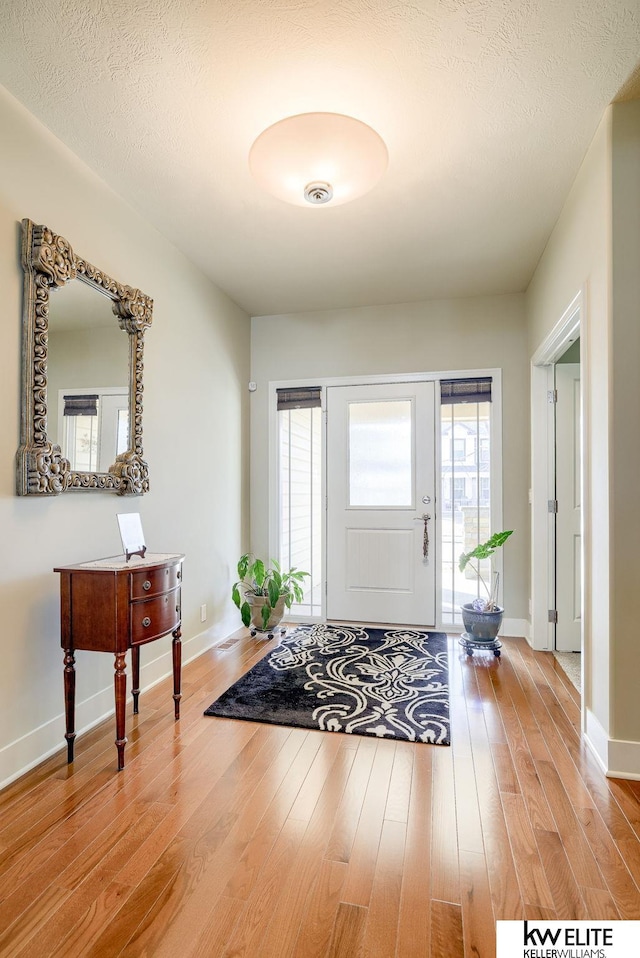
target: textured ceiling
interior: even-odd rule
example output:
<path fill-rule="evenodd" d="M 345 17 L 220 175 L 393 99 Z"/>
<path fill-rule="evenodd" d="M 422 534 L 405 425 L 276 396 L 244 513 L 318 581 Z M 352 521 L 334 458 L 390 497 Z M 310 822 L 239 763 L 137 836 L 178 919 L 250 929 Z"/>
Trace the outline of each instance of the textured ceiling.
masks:
<path fill-rule="evenodd" d="M 622 89 L 626 98 L 640 95 L 637 67 L 640 54 L 640 3 L 634 0 L 201 0 L 3 0 L 0 16 L 0 81 L 36 116 L 252 315 L 524 290 L 527 285 L 605 107 Z M 371 193 L 341 207 L 292 207 L 260 191 L 248 172 L 247 156 L 253 140 L 267 126 L 284 117 L 313 110 L 351 114 L 374 127 L 388 144 L 389 171 Z"/>

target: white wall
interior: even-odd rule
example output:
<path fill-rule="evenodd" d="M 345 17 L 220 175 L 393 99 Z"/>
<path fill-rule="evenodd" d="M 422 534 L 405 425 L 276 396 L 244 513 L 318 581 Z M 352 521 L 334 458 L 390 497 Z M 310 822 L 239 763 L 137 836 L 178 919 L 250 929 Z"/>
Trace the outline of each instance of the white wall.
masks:
<path fill-rule="evenodd" d="M 497 296 L 252 318 L 252 378 L 259 388 L 251 397 L 252 448 L 251 525 L 253 548 L 263 554 L 268 548 L 268 427 L 267 386 L 270 381 L 324 377 L 338 377 L 497 367 L 503 368 L 504 527 L 516 529 L 505 557 L 504 596 L 509 618 L 528 619 L 528 572 L 529 376 L 523 295 Z"/>
<path fill-rule="evenodd" d="M 640 683 L 640 649 L 635 608 L 638 574 L 637 545 L 640 535 L 640 513 L 636 507 L 640 450 L 634 428 L 640 403 L 640 380 L 636 371 L 640 354 L 640 326 L 638 322 L 640 243 L 640 103 L 616 104 L 605 113 L 526 295 L 532 355 L 577 293 L 584 288 L 587 298 L 581 340 L 588 452 L 584 465 L 588 497 L 585 512 L 585 679 L 583 695 L 586 733 L 608 772 L 640 777 L 640 712 L 637 706 L 637 690 Z"/>
<path fill-rule="evenodd" d="M 640 479 L 640 437 L 638 426 L 640 405 L 640 101 L 614 105 L 612 116 L 612 261 L 611 284 L 612 327 L 611 346 L 612 392 L 610 451 L 612 456 L 611 487 L 612 562 L 611 567 L 611 660 L 612 666 L 611 737 L 620 742 L 640 742 L 640 709 L 638 705 L 638 690 L 640 686 L 640 643 L 638 633 L 637 595 L 639 574 L 640 514 L 638 491 Z"/>
<path fill-rule="evenodd" d="M 0 449 L 0 523 L 4 553 L 0 576 L 3 618 L 2 667 L 0 671 L 0 784 L 63 743 L 62 653 L 59 644 L 58 578 L 52 567 L 120 552 L 115 513 L 140 510 L 150 551 L 184 552 L 183 637 L 185 659 L 237 625 L 228 597 L 232 569 L 247 539 L 241 516 L 248 514 L 248 444 L 240 437 L 248 432 L 249 318 L 0 87 L 0 288 L 3 292 L 0 331 Z M 154 322 L 145 339 L 144 452 L 150 468 L 151 492 L 142 498 L 123 498 L 107 493 L 78 493 L 43 499 L 15 496 L 14 461 L 19 442 L 22 273 L 20 265 L 20 220 L 27 217 L 65 236 L 78 253 L 119 281 L 139 288 L 154 299 Z M 111 655 L 77 654 L 78 728 L 113 708 Z M 169 638 L 142 650 L 143 685 L 170 671 Z M 200 625 L 199 608 L 208 604 L 208 623 Z M 75 753 L 83 747 L 79 736 Z"/>
<path fill-rule="evenodd" d="M 609 110 L 603 119 L 574 183 L 527 292 L 530 354 L 534 353 L 581 289 L 585 289 L 585 309 L 582 317 L 581 354 L 583 385 L 589 430 L 585 479 L 590 492 L 591 514 L 585 509 L 585 578 L 593 587 L 585 589 L 585 676 L 583 699 L 587 709 L 604 728 L 608 728 L 609 690 L 609 469 L 608 429 L 610 376 L 609 371 L 610 312 L 608 295 L 610 263 L 610 164 L 611 114 Z"/>

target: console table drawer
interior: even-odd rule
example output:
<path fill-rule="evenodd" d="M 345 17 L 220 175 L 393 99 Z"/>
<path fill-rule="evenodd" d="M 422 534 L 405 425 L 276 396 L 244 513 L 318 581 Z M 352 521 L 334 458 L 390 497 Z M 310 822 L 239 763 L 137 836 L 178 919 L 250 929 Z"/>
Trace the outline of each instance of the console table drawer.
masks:
<path fill-rule="evenodd" d="M 173 591 L 146 601 L 140 601 L 131 604 L 131 644 L 141 644 L 151 640 L 174 630 L 180 624 L 180 589 Z"/>
<path fill-rule="evenodd" d="M 131 595 L 132 599 L 148 598 L 174 589 L 180 584 L 181 576 L 181 567 L 180 564 L 165 568 L 134 572 L 131 576 Z"/>

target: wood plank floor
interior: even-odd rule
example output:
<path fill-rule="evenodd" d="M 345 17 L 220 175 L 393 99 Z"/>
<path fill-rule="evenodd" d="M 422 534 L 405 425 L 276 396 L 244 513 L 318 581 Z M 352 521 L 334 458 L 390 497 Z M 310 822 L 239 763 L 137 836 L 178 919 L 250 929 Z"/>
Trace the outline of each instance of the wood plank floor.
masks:
<path fill-rule="evenodd" d="M 640 919 L 640 783 L 606 779 L 579 736 L 579 696 L 551 654 L 532 652 L 524 640 L 506 639 L 501 660 L 482 652 L 468 658 L 450 638 L 452 747 L 436 747 L 203 717 L 203 709 L 271 647 L 240 634 L 184 668 L 181 721 L 175 724 L 168 680 L 142 696 L 140 716 L 127 715 L 126 769 L 117 774 L 112 721 L 76 739 L 76 762 L 67 767 L 63 750 L 0 793 L 0 956 L 141 956 L 197 958 L 494 958 L 496 919 Z"/>

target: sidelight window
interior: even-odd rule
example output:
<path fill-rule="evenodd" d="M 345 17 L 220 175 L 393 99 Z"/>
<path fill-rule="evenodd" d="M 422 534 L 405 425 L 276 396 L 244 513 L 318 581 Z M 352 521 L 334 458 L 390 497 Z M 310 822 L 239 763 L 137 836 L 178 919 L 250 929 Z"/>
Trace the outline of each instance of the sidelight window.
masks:
<path fill-rule="evenodd" d="M 321 474 L 322 452 L 322 417 L 320 388 L 277 389 L 278 427 L 279 514 L 280 563 L 284 569 L 295 567 L 311 574 L 302 584 L 305 591 L 303 603 L 294 603 L 290 614 L 294 617 L 321 616 L 322 556 L 322 489 Z"/>
<path fill-rule="evenodd" d="M 461 625 L 460 605 L 473 600 L 480 593 L 479 580 L 469 565 L 462 574 L 458 568 L 458 560 L 461 553 L 469 551 L 491 535 L 491 378 L 441 381 L 441 501 L 442 563 L 441 567 L 442 613 L 442 625 Z M 489 566 L 480 568 L 481 575 L 489 574 Z"/>

